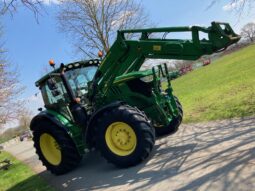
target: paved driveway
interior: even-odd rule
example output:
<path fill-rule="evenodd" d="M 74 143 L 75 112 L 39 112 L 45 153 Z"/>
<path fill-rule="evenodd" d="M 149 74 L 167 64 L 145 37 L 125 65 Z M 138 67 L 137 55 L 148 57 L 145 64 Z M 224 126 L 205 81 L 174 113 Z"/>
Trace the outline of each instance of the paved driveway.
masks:
<path fill-rule="evenodd" d="M 158 140 L 150 159 L 139 165 L 128 169 L 119 169 L 108 163 L 96 152 L 93 152 L 84 157 L 83 161 L 77 169 L 66 175 L 58 176 L 52 175 L 43 168 L 35 155 L 30 141 L 22 142 L 6 148 L 11 153 L 28 164 L 51 184 L 55 186 L 58 190 L 102 190 L 106 191 L 139 190 L 159 191 L 174 190 L 184 191 L 187 190 L 227 190 L 231 191 L 236 190 L 245 190 L 250 191 L 255 188 L 255 117 L 239 119 L 196 124 L 182 125 L 180 130 L 174 135 Z"/>

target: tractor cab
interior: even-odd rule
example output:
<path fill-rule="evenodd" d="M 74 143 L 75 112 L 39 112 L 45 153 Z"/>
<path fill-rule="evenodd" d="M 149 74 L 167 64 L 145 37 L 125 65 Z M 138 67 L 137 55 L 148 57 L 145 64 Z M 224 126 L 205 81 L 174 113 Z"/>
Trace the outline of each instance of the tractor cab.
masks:
<path fill-rule="evenodd" d="M 80 99 L 81 104 L 85 104 L 86 96 L 88 92 L 88 84 L 93 78 L 98 68 L 100 61 L 98 60 L 90 60 L 88 61 L 83 61 L 72 63 L 62 66 L 64 67 L 63 71 L 65 72 L 65 76 L 68 82 L 70 88 L 75 97 Z M 60 67 L 51 72 L 46 75 L 36 82 L 36 86 L 40 88 L 45 105 L 46 108 L 50 108 L 52 109 L 62 107 L 67 105 L 71 101 L 66 88 L 60 76 Z"/>

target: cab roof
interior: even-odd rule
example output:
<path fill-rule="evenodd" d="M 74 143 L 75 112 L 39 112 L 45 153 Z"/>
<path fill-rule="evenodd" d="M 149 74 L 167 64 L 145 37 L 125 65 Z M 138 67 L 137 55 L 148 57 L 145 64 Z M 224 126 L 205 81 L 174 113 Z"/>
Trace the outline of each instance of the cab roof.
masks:
<path fill-rule="evenodd" d="M 78 68 L 80 68 L 90 66 L 98 66 L 101 62 L 101 60 L 97 59 L 90 59 L 92 60 L 87 60 L 79 61 L 67 64 L 64 65 L 64 69 L 65 71 L 72 70 Z M 60 67 L 59 67 L 54 70 L 48 73 L 35 82 L 36 87 L 38 87 L 48 79 L 49 79 L 50 75 L 54 73 L 59 73 L 60 71 Z"/>

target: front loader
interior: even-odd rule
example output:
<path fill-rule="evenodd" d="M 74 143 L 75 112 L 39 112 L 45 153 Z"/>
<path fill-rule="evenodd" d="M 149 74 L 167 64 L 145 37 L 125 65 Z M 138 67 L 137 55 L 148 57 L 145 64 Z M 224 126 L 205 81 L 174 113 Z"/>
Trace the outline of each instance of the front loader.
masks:
<path fill-rule="evenodd" d="M 146 59 L 165 59 L 196 60 L 202 56 L 222 51 L 232 44 L 237 42 L 240 38 L 227 23 L 212 22 L 210 27 L 193 26 L 126 30 L 118 31 L 117 38 L 104 58 L 76 62 L 65 65 L 61 64 L 59 68 L 55 69 L 55 64 L 50 62 L 54 70 L 37 81 L 36 85 L 41 91 L 45 106 L 41 112 L 32 119 L 30 127 L 33 132 L 33 140 L 36 151 L 43 164 L 48 170 L 57 175 L 66 173 L 76 167 L 81 159 L 85 149 L 97 148 L 108 161 L 120 167 L 128 167 L 138 164 L 148 157 L 155 143 L 155 137 L 165 136 L 175 133 L 182 121 L 183 113 L 181 103 L 173 93 L 171 85 L 171 74 L 165 64 L 153 67 L 144 71 L 139 71 Z M 187 32 L 191 34 L 191 39 L 180 39 L 166 38 L 167 34 Z M 139 39 L 126 39 L 130 35 L 140 35 Z M 200 33 L 207 35 L 208 39 L 201 39 Z M 163 37 L 157 37 L 163 33 Z"/>

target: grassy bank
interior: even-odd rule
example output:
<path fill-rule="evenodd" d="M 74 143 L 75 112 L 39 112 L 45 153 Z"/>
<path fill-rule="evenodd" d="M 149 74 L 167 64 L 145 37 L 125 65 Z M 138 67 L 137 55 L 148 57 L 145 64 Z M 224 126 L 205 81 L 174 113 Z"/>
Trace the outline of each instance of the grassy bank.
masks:
<path fill-rule="evenodd" d="M 223 57 L 217 60 L 210 65 L 196 70 L 173 81 L 173 86 L 174 92 L 179 98 L 183 105 L 185 114 L 184 121 L 188 122 L 207 121 L 212 120 L 255 115 L 255 45 L 253 45 Z"/>
<path fill-rule="evenodd" d="M 9 154 L 5 152 L 1 152 L 0 155 L 0 161 L 2 161 L 5 159 L 10 159 L 13 164 L 14 165 L 10 166 L 9 170 L 1 170 L 0 173 L 0 191 L 7 191 L 5 190 L 14 191 L 43 191 L 41 190 L 53 191 L 54 189 L 49 186 L 44 180 L 33 172 L 29 167 L 17 160 L 12 156 Z"/>

